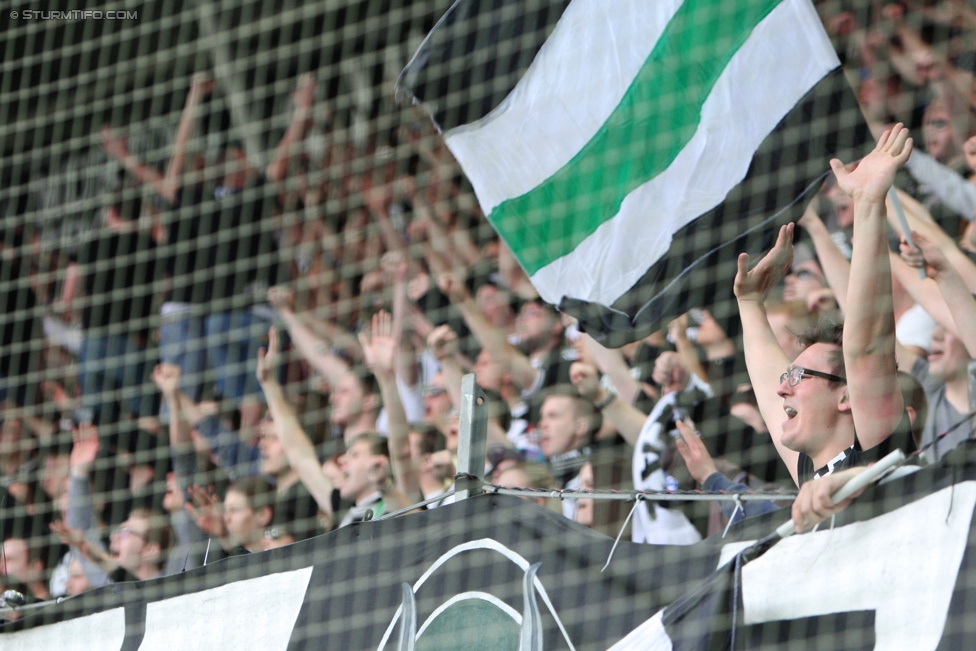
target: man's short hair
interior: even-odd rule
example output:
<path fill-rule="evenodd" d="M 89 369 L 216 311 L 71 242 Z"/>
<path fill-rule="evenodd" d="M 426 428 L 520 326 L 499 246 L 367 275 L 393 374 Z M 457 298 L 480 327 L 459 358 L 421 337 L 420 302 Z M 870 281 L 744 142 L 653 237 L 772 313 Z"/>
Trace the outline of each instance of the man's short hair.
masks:
<path fill-rule="evenodd" d="M 227 492 L 233 491 L 242 494 L 246 497 L 251 508 L 256 511 L 265 507 L 270 507 L 273 515 L 276 498 L 276 489 L 267 479 L 257 476 L 251 476 L 237 479 L 228 486 Z"/>
<path fill-rule="evenodd" d="M 588 426 L 587 436 L 584 444 L 589 444 L 592 438 L 600 429 L 603 423 L 602 414 L 595 409 L 592 401 L 581 396 L 573 385 L 564 383 L 554 385 L 541 392 L 539 403 L 540 407 L 549 397 L 558 396 L 570 398 L 574 411 L 574 417 L 586 419 Z"/>
<path fill-rule="evenodd" d="M 382 405 L 379 384 L 374 374 L 364 367 L 360 366 L 351 367 L 349 372 L 354 376 L 359 384 L 364 396 L 373 395 L 376 397 L 376 404 L 375 411 L 378 412 Z"/>
<path fill-rule="evenodd" d="M 421 454 L 431 454 L 446 449 L 447 444 L 445 435 L 435 426 L 425 422 L 416 422 L 410 424 L 409 429 L 420 436 L 420 441 L 418 449 Z"/>
<path fill-rule="evenodd" d="M 538 463 L 522 460 L 515 463 L 509 470 L 520 470 L 525 473 L 528 485 L 526 488 L 543 489 L 554 489 L 558 488 L 557 483 L 548 469 L 545 465 Z"/>
<path fill-rule="evenodd" d="M 375 455 L 390 457 L 388 442 L 387 438 L 376 432 L 365 432 L 354 437 L 346 447 L 347 450 L 361 441 L 366 441 L 369 446 L 370 454 Z"/>
<path fill-rule="evenodd" d="M 846 378 L 846 370 L 843 353 L 843 325 L 826 318 L 821 318 L 815 327 L 808 330 L 799 336 L 799 342 L 804 349 L 816 344 L 827 344 L 837 347 L 828 354 L 828 362 L 830 366 L 829 373 Z M 835 388 L 841 384 L 834 381 L 828 381 L 831 388 Z"/>
<path fill-rule="evenodd" d="M 30 536 L 17 533 L 8 537 L 0 543 L 5 543 L 10 540 L 23 540 L 27 551 L 28 564 L 32 564 L 40 560 L 46 572 L 49 568 L 53 568 L 57 561 L 51 557 L 53 550 L 49 540 L 50 536 L 38 535 Z"/>
<path fill-rule="evenodd" d="M 175 541 L 175 536 L 169 522 L 168 517 L 148 508 L 138 507 L 129 512 L 129 519 L 134 517 L 145 519 L 148 524 L 146 542 L 158 544 L 160 559 L 157 563 L 163 567 Z"/>

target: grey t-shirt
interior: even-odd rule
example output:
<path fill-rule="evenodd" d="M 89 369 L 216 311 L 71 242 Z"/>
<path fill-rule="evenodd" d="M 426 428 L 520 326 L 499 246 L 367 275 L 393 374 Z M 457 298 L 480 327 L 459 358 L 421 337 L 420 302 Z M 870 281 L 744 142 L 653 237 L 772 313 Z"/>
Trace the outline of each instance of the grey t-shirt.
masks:
<path fill-rule="evenodd" d="M 922 436 L 921 447 L 928 445 L 939 434 L 945 432 L 962 419 L 963 415 L 950 404 L 946 397 L 945 383 L 930 374 L 928 361 L 917 357 L 910 372 L 922 386 L 928 401 L 928 413 Z M 961 426 L 923 454 L 929 462 L 936 461 L 969 437 L 969 429 Z"/>

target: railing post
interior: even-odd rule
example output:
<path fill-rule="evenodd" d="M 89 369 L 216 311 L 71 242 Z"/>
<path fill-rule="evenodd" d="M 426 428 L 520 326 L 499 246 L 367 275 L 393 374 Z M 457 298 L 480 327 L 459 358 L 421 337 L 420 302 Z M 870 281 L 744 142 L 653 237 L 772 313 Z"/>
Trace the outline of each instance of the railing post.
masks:
<path fill-rule="evenodd" d="M 476 384 L 474 374 L 468 374 L 462 377 L 459 424 L 458 464 L 455 488 L 456 499 L 461 500 L 481 494 L 483 490 L 483 478 L 486 460 L 487 434 L 487 397 L 483 390 Z"/>

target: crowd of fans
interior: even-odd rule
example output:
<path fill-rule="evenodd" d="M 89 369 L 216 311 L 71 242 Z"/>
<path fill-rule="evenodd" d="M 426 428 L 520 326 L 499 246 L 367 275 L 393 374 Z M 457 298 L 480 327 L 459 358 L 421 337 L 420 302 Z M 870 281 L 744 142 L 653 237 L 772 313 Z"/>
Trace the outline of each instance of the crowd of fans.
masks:
<path fill-rule="evenodd" d="M 35 233 L 28 223 L 7 224 L 0 234 L 0 400 L 4 401 L 0 453 L 3 550 L 0 584 L 40 601 L 109 584 L 176 573 L 226 556 L 267 550 L 427 501 L 430 509 L 447 505 L 456 467 L 462 375 L 471 371 L 489 397 L 487 481 L 500 485 L 550 489 L 735 490 L 806 486 L 793 510 L 801 527 L 830 513 L 820 494 L 835 484 L 808 480 L 869 462 L 891 448 L 924 449 L 923 460 L 932 464 L 971 436 L 968 415 L 976 330 L 976 12 L 964 1 L 906 0 L 858 13 L 826 1 L 817 6 L 880 144 L 856 169 L 836 166 L 797 224 L 784 227 L 773 250 L 752 267 L 743 257 L 734 283 L 740 316 L 725 322 L 702 304 L 645 339 L 617 350 L 605 348 L 537 296 L 527 278 L 485 221 L 458 167 L 437 137 L 408 124 L 397 131 L 395 149 L 376 140 L 360 151 L 331 130 L 309 74 L 296 84 L 291 120 L 269 164 L 258 170 L 240 143 L 226 139 L 220 158 L 207 160 L 195 146 L 199 113 L 221 82 L 201 73 L 192 78 L 168 163 L 162 171 L 133 156 L 117 130 L 103 129 L 102 147 L 125 180 L 122 191 L 107 198 L 100 223 L 60 257 L 54 283 L 32 275 Z M 780 508 L 778 503 L 751 503 L 746 512 L 642 501 L 629 526 L 634 542 L 691 544 L 741 517 Z M 536 501 L 584 525 L 617 535 L 630 506 L 588 499 L 553 500 L 547 493 Z M 892 182 L 913 234 L 904 242 L 893 203 L 884 201 Z M 309 131 L 331 135 L 331 145 L 317 159 L 304 144 Z M 64 324 L 80 326 L 81 341 L 72 341 Z"/>

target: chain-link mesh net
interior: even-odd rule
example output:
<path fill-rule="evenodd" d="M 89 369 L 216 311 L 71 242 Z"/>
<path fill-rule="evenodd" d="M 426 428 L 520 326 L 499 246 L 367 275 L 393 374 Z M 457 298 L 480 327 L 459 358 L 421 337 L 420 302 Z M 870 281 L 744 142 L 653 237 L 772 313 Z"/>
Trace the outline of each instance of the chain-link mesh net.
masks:
<path fill-rule="evenodd" d="M 976 170 L 976 10 L 967 2 L 658 2 L 515 2 L 176 0 L 39 6 L 15 0 L 0 14 L 0 493 L 2 638 L 17 648 L 492 648 L 649 648 L 662 639 L 677 648 L 963 648 L 967 645 L 972 470 L 961 445 L 972 433 L 974 329 Z M 826 531 L 749 551 L 720 572 L 718 563 L 786 521 L 798 481 L 923 445 L 933 467 L 865 495 Z M 867 155 L 884 125 L 906 124 L 917 150 L 896 178 L 887 237 L 855 224 L 869 219 L 829 170 L 832 156 L 848 163 Z M 776 258 L 761 315 L 737 303 L 733 288 L 740 252 L 758 260 L 785 224 L 800 218 L 792 257 Z M 484 475 L 457 475 L 458 440 L 472 429 L 459 386 L 468 371 L 485 391 L 488 449 Z M 924 280 L 899 257 L 897 215 L 904 212 L 936 280 Z M 831 325 L 852 314 L 873 326 L 869 339 L 846 338 L 847 364 L 820 352 L 841 343 Z M 891 291 L 883 252 L 855 248 L 854 231 L 893 250 Z M 490 494 L 454 501 L 452 483 L 476 489 L 483 477 Z M 893 318 L 898 317 L 900 386 L 895 388 Z M 858 383 L 863 358 L 875 359 L 877 379 Z M 819 326 L 819 344 L 798 336 Z"/>

